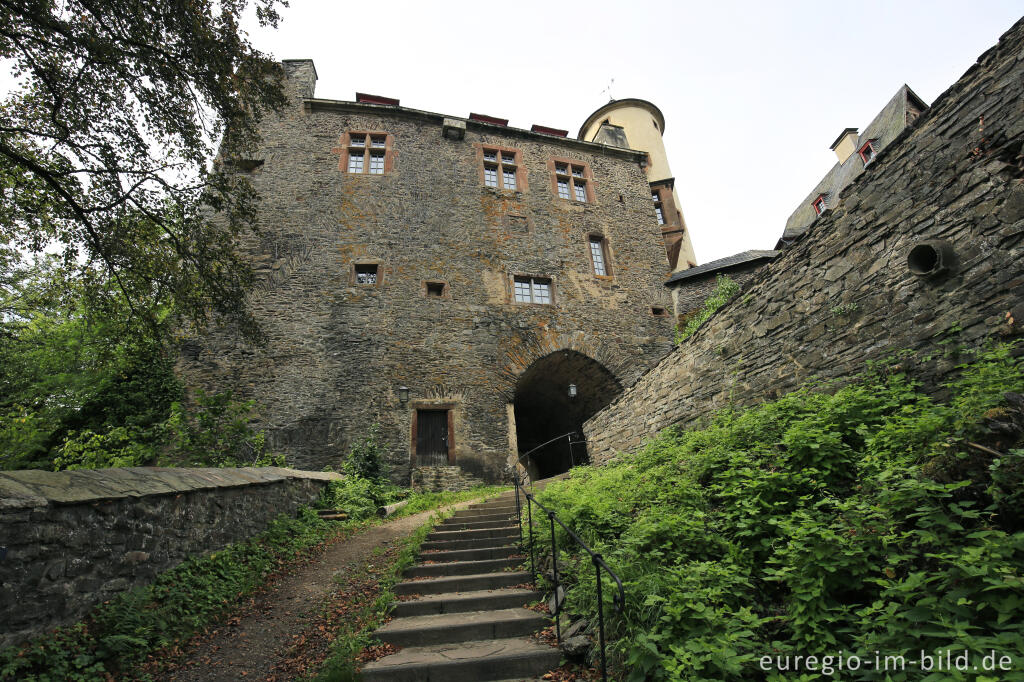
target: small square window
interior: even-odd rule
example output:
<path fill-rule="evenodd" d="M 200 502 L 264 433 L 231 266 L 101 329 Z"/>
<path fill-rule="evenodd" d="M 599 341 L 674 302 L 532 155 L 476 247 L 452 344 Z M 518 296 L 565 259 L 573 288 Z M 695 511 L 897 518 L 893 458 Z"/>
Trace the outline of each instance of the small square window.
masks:
<path fill-rule="evenodd" d="M 825 197 L 822 195 L 817 198 L 812 204 L 813 209 L 817 215 L 821 215 L 827 208 Z"/>
<path fill-rule="evenodd" d="M 556 167 L 556 173 L 560 175 L 568 175 L 568 166 L 564 164 L 556 164 L 555 169 Z"/>
<path fill-rule="evenodd" d="M 374 148 L 386 148 L 386 137 L 382 136 L 371 136 L 371 146 Z"/>
<path fill-rule="evenodd" d="M 876 150 L 873 144 L 876 140 L 870 140 L 862 146 L 858 152 L 864 164 L 866 165 L 873 161 L 876 155 Z"/>
<path fill-rule="evenodd" d="M 502 164 L 511 165 L 515 165 L 515 158 L 513 154 L 505 153 L 504 152 L 501 154 L 502 160 Z"/>
<path fill-rule="evenodd" d="M 357 264 L 354 266 L 355 274 L 355 283 L 359 285 L 376 285 L 378 281 L 378 264 Z"/>
<path fill-rule="evenodd" d="M 551 280 L 546 278 L 524 277 L 518 276 L 514 278 L 514 297 L 516 302 L 526 303 L 547 304 L 551 304 Z"/>
<path fill-rule="evenodd" d="M 440 281 L 429 281 L 425 283 L 425 289 L 427 298 L 444 298 L 445 294 L 446 284 Z"/>
<path fill-rule="evenodd" d="M 494 150 L 484 150 L 484 161 L 497 161 L 497 152 Z"/>

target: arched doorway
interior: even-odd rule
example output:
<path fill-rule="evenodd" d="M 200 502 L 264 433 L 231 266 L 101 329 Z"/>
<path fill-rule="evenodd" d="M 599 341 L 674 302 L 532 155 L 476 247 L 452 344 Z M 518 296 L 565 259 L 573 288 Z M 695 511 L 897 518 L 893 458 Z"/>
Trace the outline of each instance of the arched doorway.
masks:
<path fill-rule="evenodd" d="M 519 454 L 533 477 L 539 479 L 557 475 L 566 471 L 571 467 L 588 461 L 585 443 L 579 442 L 571 446 L 566 438 L 559 437 L 571 432 L 580 432 L 583 423 L 615 398 L 622 390 L 621 384 L 609 370 L 592 358 L 573 350 L 559 350 L 536 360 L 521 374 L 516 384 L 514 404 L 516 431 Z M 575 386 L 575 396 L 570 398 L 570 385 Z M 554 442 L 539 448 L 546 442 L 557 438 Z"/>

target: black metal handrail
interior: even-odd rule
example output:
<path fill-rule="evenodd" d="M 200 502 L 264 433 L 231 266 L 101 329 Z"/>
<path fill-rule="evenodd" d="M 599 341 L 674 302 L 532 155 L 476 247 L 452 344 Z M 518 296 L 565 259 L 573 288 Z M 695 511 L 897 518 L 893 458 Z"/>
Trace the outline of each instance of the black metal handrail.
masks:
<path fill-rule="evenodd" d="M 608 566 L 601 555 L 592 550 L 550 510 L 534 498 L 533 494 L 526 492 L 517 473 L 512 473 L 516 491 L 516 509 L 520 527 L 520 536 L 522 541 L 522 522 L 521 513 L 522 507 L 519 496 L 521 489 L 525 497 L 528 519 L 531 574 L 536 585 L 536 564 L 532 514 L 532 505 L 536 505 L 547 514 L 550 525 L 552 567 L 554 582 L 554 599 L 555 607 L 554 614 L 557 642 L 561 644 L 560 622 L 559 617 L 562 606 L 558 593 L 560 584 L 557 560 L 557 544 L 555 530 L 555 522 L 584 550 L 588 553 L 595 568 L 602 680 L 607 680 L 607 672 L 605 646 L 605 628 L 603 612 L 603 597 L 601 576 L 600 572 L 602 568 L 616 582 L 617 592 L 612 599 L 617 612 L 621 613 L 625 605 L 625 594 L 622 582 L 615 572 Z"/>
<path fill-rule="evenodd" d="M 518 456 L 518 462 L 524 469 L 528 468 L 523 464 L 523 459 L 528 457 L 533 453 L 540 449 L 560 440 L 564 438 L 569 438 L 569 448 L 570 458 L 572 466 L 576 466 L 574 453 L 572 447 L 581 443 L 585 444 L 587 441 L 579 431 L 572 431 L 551 439 Z M 574 441 L 571 436 L 581 436 Z"/>

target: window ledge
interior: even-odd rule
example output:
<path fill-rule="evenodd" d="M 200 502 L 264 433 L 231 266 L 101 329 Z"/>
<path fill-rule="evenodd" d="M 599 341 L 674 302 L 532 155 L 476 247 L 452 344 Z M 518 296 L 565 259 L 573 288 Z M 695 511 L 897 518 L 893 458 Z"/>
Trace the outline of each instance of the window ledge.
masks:
<path fill-rule="evenodd" d="M 522 190 L 507 190 L 483 185 L 479 187 L 484 191 L 493 195 L 505 198 L 514 198 L 518 199 L 523 197 L 524 191 Z"/>

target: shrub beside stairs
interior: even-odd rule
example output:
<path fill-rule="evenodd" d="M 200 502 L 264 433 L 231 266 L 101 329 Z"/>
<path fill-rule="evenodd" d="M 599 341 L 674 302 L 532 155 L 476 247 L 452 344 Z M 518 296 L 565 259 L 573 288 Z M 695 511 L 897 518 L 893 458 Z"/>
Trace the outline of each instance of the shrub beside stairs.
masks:
<path fill-rule="evenodd" d="M 549 617 L 523 607 L 542 598 L 542 593 L 532 588 L 516 587 L 532 580 L 528 571 L 515 570 L 523 561 L 515 556 L 520 535 L 515 516 L 514 491 L 457 512 L 433 530 L 421 547 L 417 564 L 404 571 L 405 580 L 393 588 L 399 599 L 392 612 L 393 620 L 376 631 L 376 638 L 401 648 L 398 652 L 364 666 L 361 678 L 367 682 L 470 682 L 532 678 L 558 667 L 561 655 L 559 650 L 528 636 L 549 624 Z"/>

